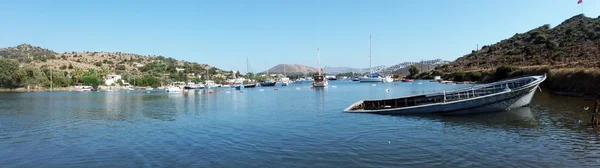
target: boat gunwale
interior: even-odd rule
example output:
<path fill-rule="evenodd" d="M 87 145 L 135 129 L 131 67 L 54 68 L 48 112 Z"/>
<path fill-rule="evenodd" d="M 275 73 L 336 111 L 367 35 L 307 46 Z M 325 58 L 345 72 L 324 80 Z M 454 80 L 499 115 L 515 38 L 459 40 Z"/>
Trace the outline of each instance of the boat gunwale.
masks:
<path fill-rule="evenodd" d="M 369 113 L 384 112 L 396 110 L 419 108 L 431 106 L 445 105 L 467 101 L 476 100 L 493 96 L 509 93 L 515 91 L 519 91 L 534 85 L 538 85 L 546 79 L 545 75 L 540 76 L 531 76 L 513 79 L 496 82 L 484 85 L 484 86 L 478 88 L 484 88 L 489 86 L 493 86 L 514 81 L 522 80 L 526 78 L 535 78 L 535 80 L 529 83 L 518 88 L 505 90 L 500 92 L 490 94 L 483 96 L 478 97 L 452 101 L 435 103 L 425 104 L 420 105 L 386 109 L 366 110 L 350 110 L 355 106 L 365 102 L 366 101 L 381 101 L 397 99 L 413 97 L 422 96 L 428 96 L 427 94 L 415 95 L 394 98 L 384 99 L 365 100 L 361 100 L 351 105 L 344 110 L 344 112 L 363 113 Z M 466 91 L 472 88 L 468 88 L 466 89 L 458 89 L 445 92 L 453 92 Z M 431 95 L 439 95 L 437 94 L 428 94 Z"/>

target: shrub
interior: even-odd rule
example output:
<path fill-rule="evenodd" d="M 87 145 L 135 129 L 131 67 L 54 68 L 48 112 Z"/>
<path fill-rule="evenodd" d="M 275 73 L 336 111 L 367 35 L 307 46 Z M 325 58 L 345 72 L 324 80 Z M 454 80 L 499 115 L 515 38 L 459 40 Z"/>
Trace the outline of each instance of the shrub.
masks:
<path fill-rule="evenodd" d="M 100 67 L 102 66 L 102 62 L 97 62 L 93 64 L 97 66 Z"/>
<path fill-rule="evenodd" d="M 117 65 L 116 68 L 116 70 L 126 70 L 126 69 L 125 65 L 119 64 L 121 65 Z"/>
<path fill-rule="evenodd" d="M 497 68 L 496 69 L 496 70 L 494 74 L 494 78 L 495 76 L 496 80 L 500 80 L 508 78 L 510 73 L 514 70 L 515 70 L 515 68 L 509 65 L 503 65 Z"/>
<path fill-rule="evenodd" d="M 459 81 L 460 82 L 466 80 L 467 75 L 466 74 L 466 73 L 462 71 L 457 71 L 459 72 L 456 72 L 453 74 L 454 78 L 455 81 Z"/>
<path fill-rule="evenodd" d="M 479 72 L 468 72 L 467 75 L 470 81 L 480 81 L 482 76 L 483 75 Z"/>
<path fill-rule="evenodd" d="M 68 68 L 67 67 L 66 65 L 62 65 L 60 68 L 60 70 L 64 70 Z"/>

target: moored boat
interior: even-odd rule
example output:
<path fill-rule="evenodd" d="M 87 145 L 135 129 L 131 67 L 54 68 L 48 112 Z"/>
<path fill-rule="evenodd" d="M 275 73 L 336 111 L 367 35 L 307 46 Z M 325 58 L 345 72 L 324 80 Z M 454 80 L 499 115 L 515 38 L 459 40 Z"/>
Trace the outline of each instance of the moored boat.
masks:
<path fill-rule="evenodd" d="M 92 92 L 90 91 L 94 90 L 92 86 L 74 86 L 75 88 L 74 90 L 77 92 Z"/>
<path fill-rule="evenodd" d="M 290 79 L 286 77 L 280 79 L 281 82 L 280 82 L 282 86 L 288 86 L 290 82 Z"/>
<path fill-rule="evenodd" d="M 170 86 L 166 88 L 166 91 L 170 93 L 179 93 L 183 92 L 183 88 L 185 87 L 185 83 L 183 82 L 172 82 Z"/>
<path fill-rule="evenodd" d="M 400 81 L 405 82 L 414 82 L 414 80 L 412 79 L 403 79 Z"/>
<path fill-rule="evenodd" d="M 270 80 L 266 80 L 260 83 L 262 84 L 259 84 L 263 87 L 271 86 L 275 86 L 277 82 Z"/>
<path fill-rule="evenodd" d="M 327 80 L 337 80 L 337 77 L 334 75 L 328 75 L 326 76 Z"/>
<path fill-rule="evenodd" d="M 313 87 L 327 87 L 328 83 L 328 79 L 327 77 L 322 75 L 323 69 L 320 69 L 318 71 L 318 75 L 315 76 L 313 81 L 312 84 Z M 317 52 L 318 57 L 318 61 L 319 69 L 320 67 L 320 50 L 318 47 Z"/>
<path fill-rule="evenodd" d="M 469 88 L 433 93 L 388 99 L 372 100 L 362 100 L 355 103 L 344 110 L 346 112 L 371 113 L 396 114 L 414 114 L 437 113 L 449 113 L 453 114 L 460 113 L 474 113 L 500 111 L 516 108 L 528 105 L 540 83 L 546 79 L 545 75 L 541 76 L 532 76 L 506 80 L 488 84 L 474 86 Z"/>
<path fill-rule="evenodd" d="M 313 84 L 312 82 L 313 87 L 327 87 L 328 83 L 328 79 L 321 75 L 317 75 L 319 76 L 315 76 L 314 79 Z"/>

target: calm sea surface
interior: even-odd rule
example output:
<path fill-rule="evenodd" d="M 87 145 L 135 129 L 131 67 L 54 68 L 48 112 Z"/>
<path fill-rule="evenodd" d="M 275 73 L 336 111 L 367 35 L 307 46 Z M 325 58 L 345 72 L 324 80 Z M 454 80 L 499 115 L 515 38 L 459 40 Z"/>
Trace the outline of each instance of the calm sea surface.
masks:
<path fill-rule="evenodd" d="M 600 139 L 596 131 L 584 125 L 589 119 L 589 111 L 584 111 L 584 107 L 593 108 L 593 102 L 578 98 L 555 96 L 542 92 L 537 92 L 531 106 L 510 111 L 461 116 L 399 116 L 368 114 L 342 113 L 343 108 L 361 99 L 394 97 L 470 86 L 466 85 L 445 85 L 423 81 L 423 84 L 395 83 L 373 85 L 343 81 L 332 81 L 327 89 L 310 89 L 308 84 L 293 84 L 287 87 L 247 88 L 242 93 L 233 89 L 220 88 L 210 91 L 198 91 L 181 94 L 171 94 L 154 91 L 108 92 L 0 93 L 0 167 L 420 167 L 600 167 Z"/>

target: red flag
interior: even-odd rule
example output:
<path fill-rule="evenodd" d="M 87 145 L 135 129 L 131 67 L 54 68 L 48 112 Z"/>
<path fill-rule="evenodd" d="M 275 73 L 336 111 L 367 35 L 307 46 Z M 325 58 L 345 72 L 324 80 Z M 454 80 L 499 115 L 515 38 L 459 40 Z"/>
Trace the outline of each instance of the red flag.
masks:
<path fill-rule="evenodd" d="M 581 4 L 582 2 L 582 0 L 578 0 L 577 4 Z"/>

